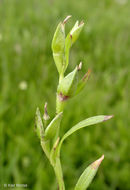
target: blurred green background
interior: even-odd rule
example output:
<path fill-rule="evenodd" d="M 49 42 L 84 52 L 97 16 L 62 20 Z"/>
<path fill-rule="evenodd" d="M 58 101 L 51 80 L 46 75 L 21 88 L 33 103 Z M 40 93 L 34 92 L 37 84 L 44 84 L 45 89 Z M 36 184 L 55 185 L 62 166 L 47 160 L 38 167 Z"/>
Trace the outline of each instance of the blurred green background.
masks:
<path fill-rule="evenodd" d="M 130 78 L 128 78 L 130 69 L 130 4 L 130 0 L 82 0 L 78 1 L 74 0 L 47 0 L 0 0 L 0 185 L 1 190 L 4 184 L 28 184 L 28 190 L 57 190 L 57 185 L 54 173 L 39 144 L 39 141 L 34 131 L 34 118 L 36 107 L 39 106 L 42 112 L 45 101 L 48 101 L 48 110 L 51 117 L 55 115 L 55 104 L 56 88 L 58 81 L 58 74 L 52 56 L 51 47 L 51 43 L 54 32 L 59 21 L 64 19 L 68 14 L 73 16 L 67 24 L 67 33 L 74 24 L 76 20 L 84 20 L 85 26 L 78 40 L 71 50 L 70 59 L 70 64 L 66 73 L 70 72 L 82 59 L 83 65 L 81 76 L 90 68 L 92 72 L 90 79 L 84 91 L 78 96 L 69 101 L 68 106 L 65 110 L 61 134 L 81 120 L 91 116 L 103 114 L 115 114 L 113 119 L 105 123 L 83 129 L 66 140 L 63 146 L 61 155 L 64 173 L 65 183 L 68 190 L 72 190 L 78 178 L 87 165 L 88 165 L 103 154 L 105 154 L 105 158 L 89 190 L 130 190 L 130 144 L 129 140 L 130 128 L 130 121 L 128 105 L 129 96 Z M 23 190 L 26 188 L 17 188 Z"/>

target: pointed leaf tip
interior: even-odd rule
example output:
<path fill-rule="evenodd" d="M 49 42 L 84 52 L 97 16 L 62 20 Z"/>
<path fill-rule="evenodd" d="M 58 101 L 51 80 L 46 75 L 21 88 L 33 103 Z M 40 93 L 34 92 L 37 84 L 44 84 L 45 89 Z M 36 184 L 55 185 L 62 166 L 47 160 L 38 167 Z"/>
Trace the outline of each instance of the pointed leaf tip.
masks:
<path fill-rule="evenodd" d="M 80 71 L 82 68 L 82 62 L 79 62 L 81 63 L 77 66 L 77 70 Z"/>
<path fill-rule="evenodd" d="M 104 116 L 104 121 L 106 121 L 114 117 L 114 115 L 108 115 Z"/>
<path fill-rule="evenodd" d="M 45 102 L 44 108 L 44 112 L 43 119 L 45 120 L 49 120 L 50 118 L 49 114 L 48 116 L 47 107 L 47 102 Z"/>
<path fill-rule="evenodd" d="M 60 152 L 61 146 L 64 140 L 72 134 L 80 129 L 81 129 L 88 126 L 100 123 L 104 121 L 104 118 L 107 116 L 101 115 L 97 116 L 94 116 L 86 119 L 82 121 L 81 121 L 67 131 L 62 138 L 59 145 L 59 154 Z"/>
<path fill-rule="evenodd" d="M 91 69 L 88 69 L 87 73 L 83 76 L 82 80 L 84 81 L 88 80 L 91 72 Z"/>
<path fill-rule="evenodd" d="M 104 158 L 104 155 L 102 155 L 99 159 L 92 163 L 91 166 L 93 169 L 97 169 L 100 165 Z"/>
<path fill-rule="evenodd" d="M 78 26 L 84 25 L 84 21 L 82 20 L 79 24 Z"/>
<path fill-rule="evenodd" d="M 60 139 L 60 138 L 59 136 L 54 144 L 53 148 L 55 151 L 59 143 Z"/>
<path fill-rule="evenodd" d="M 69 15 L 64 19 L 63 24 L 67 24 L 66 23 L 72 16 L 73 15 Z"/>
<path fill-rule="evenodd" d="M 75 187 L 75 190 L 86 190 L 88 188 L 96 174 L 99 167 L 99 166 L 104 158 L 104 156 L 103 154 L 100 158 L 88 166 L 85 170 L 81 175 Z"/>

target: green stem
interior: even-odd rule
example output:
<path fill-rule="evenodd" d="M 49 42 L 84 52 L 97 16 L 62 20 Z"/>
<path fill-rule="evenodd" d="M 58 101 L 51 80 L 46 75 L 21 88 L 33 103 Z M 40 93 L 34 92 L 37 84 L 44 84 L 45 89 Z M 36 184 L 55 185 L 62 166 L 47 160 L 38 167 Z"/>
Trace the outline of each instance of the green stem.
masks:
<path fill-rule="evenodd" d="M 61 165 L 60 158 L 58 157 L 56 157 L 55 164 L 53 164 L 53 166 L 57 180 L 58 184 L 59 190 L 65 190 L 64 180 L 63 179 L 63 174 Z M 58 92 L 56 98 L 56 114 L 61 113 L 59 112 L 63 111 L 64 107 L 64 102 L 61 102 L 58 96 Z M 64 76 L 62 73 L 59 77 L 59 84 L 61 81 L 64 77 Z M 59 134 L 59 131 L 58 132 Z"/>
<path fill-rule="evenodd" d="M 64 107 L 66 103 L 65 101 L 61 101 L 57 92 L 56 99 L 56 114 L 60 114 L 58 113 L 63 112 L 64 108 Z"/>
<path fill-rule="evenodd" d="M 59 79 L 59 84 L 64 77 L 64 74 L 60 74 Z"/>
<path fill-rule="evenodd" d="M 64 104 L 64 102 L 60 100 L 58 93 L 57 92 L 56 99 L 56 114 L 57 114 L 63 111 L 64 107 L 65 102 Z M 64 77 L 64 76 L 62 73 L 59 77 L 59 84 L 61 81 Z"/>
<path fill-rule="evenodd" d="M 61 166 L 60 158 L 58 157 L 56 158 L 56 162 L 54 166 L 53 165 L 55 173 L 57 180 L 59 188 L 59 190 L 65 190 L 65 187 L 63 178 L 63 174 Z"/>

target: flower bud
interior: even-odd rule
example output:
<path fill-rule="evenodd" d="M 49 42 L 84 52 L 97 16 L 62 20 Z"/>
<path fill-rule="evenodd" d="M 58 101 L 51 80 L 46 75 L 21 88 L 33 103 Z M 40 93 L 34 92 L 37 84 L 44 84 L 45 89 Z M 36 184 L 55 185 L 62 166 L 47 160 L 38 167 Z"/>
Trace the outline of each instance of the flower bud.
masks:
<path fill-rule="evenodd" d="M 63 74 L 65 71 L 65 25 L 68 20 L 71 16 L 67 16 L 64 21 L 59 23 L 55 32 L 52 42 L 52 46 L 53 56 L 57 69 L 59 73 L 59 74 Z"/>
<path fill-rule="evenodd" d="M 78 67 L 76 67 L 73 71 L 63 78 L 61 82 L 59 83 L 57 91 L 59 95 L 59 97 L 61 100 L 62 101 L 63 101 L 70 97 L 71 95 L 71 90 L 72 86 L 73 86 L 77 71 L 78 71 Z"/>
<path fill-rule="evenodd" d="M 82 20 L 79 25 L 79 22 L 77 21 L 74 26 L 70 32 L 70 37 L 72 45 L 77 39 L 78 38 L 81 31 L 84 25 L 83 21 Z"/>
<path fill-rule="evenodd" d="M 84 25 L 84 24 L 82 21 L 79 25 L 79 21 L 77 21 L 72 29 L 67 36 L 65 42 L 65 50 L 66 64 L 66 68 L 68 66 L 69 60 L 69 54 L 70 48 L 73 44 L 78 38 L 81 31 Z"/>
<path fill-rule="evenodd" d="M 60 124 L 62 117 L 63 113 L 62 112 L 58 114 L 57 114 L 47 127 L 45 131 L 45 137 L 44 135 L 45 140 L 53 140 L 53 139 L 56 135 L 59 129 Z"/>

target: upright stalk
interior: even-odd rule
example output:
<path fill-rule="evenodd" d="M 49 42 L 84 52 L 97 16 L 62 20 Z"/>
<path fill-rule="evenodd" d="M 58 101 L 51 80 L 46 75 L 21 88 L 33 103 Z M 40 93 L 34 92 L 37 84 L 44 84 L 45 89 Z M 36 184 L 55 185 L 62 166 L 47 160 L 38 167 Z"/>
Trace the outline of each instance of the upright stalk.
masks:
<path fill-rule="evenodd" d="M 54 166 L 54 169 L 58 184 L 59 190 L 65 190 L 65 186 L 64 182 L 62 169 L 61 164 L 61 162 L 59 156 L 56 158 L 56 162 Z M 63 107 L 64 102 L 62 102 L 58 94 L 58 93 L 57 91 L 56 98 L 56 114 L 60 114 L 59 113 L 64 110 L 63 109 L 64 105 Z M 62 73 L 59 77 L 59 83 L 61 82 L 64 77 Z M 57 135 L 58 137 L 59 135 L 59 130 L 58 128 Z M 59 127 L 60 129 L 60 126 Z"/>
<path fill-rule="evenodd" d="M 59 190 L 65 190 L 65 186 L 64 182 L 62 169 L 61 164 L 59 156 L 56 161 L 56 163 L 54 167 L 55 174 L 57 179 Z"/>
<path fill-rule="evenodd" d="M 59 83 L 57 88 L 56 99 L 56 114 L 54 118 L 49 122 L 48 121 L 50 118 L 47 111 L 47 103 L 45 103 L 44 110 L 44 114 L 42 118 L 41 116 L 39 108 L 37 108 L 36 113 L 36 132 L 40 140 L 42 148 L 49 160 L 54 170 L 57 179 L 58 185 L 58 190 L 65 190 L 65 186 L 64 182 L 63 175 L 60 158 L 60 151 L 63 141 L 73 133 L 82 128 L 102 122 L 103 122 L 113 117 L 111 116 L 101 115 L 88 118 L 80 122 L 71 128 L 60 138 L 59 133 L 61 122 L 63 114 L 64 108 L 67 102 L 67 100 L 73 97 L 83 90 L 89 77 L 90 70 L 78 81 L 78 73 L 81 69 L 82 65 L 82 62 L 71 72 L 64 77 L 64 74 L 67 68 L 69 61 L 69 51 L 71 47 L 77 39 L 85 23 L 77 21 L 72 29 L 65 38 L 65 24 L 70 17 L 69 15 L 63 22 L 60 22 L 57 28 L 52 41 L 52 46 L 53 56 L 59 75 Z M 89 186 L 93 179 L 97 171 L 100 164 L 104 158 L 104 154 L 103 156 L 94 162 L 89 166 L 85 170 L 80 177 L 76 185 L 74 190 L 85 190 Z"/>

